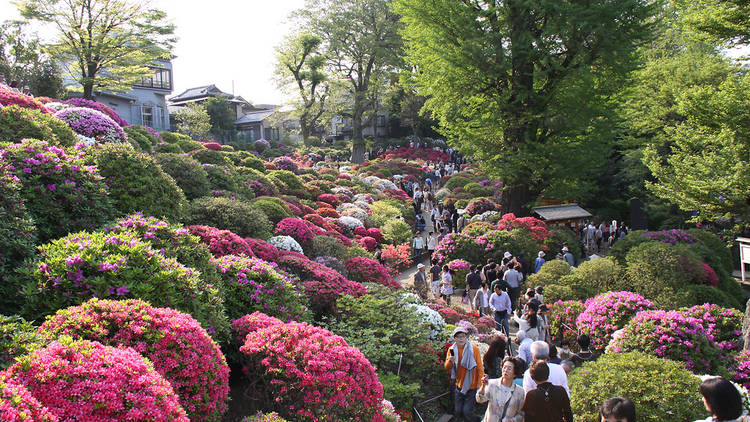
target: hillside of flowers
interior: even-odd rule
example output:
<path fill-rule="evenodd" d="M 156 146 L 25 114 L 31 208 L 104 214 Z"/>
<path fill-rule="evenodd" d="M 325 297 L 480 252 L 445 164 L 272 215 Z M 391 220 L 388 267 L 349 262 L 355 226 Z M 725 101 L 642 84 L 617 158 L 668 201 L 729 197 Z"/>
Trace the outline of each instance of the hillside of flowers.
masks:
<path fill-rule="evenodd" d="M 411 246 L 416 214 L 403 182 L 422 182 L 430 164 L 451 159 L 437 149 L 400 147 L 357 166 L 333 164 L 322 150 L 292 152 L 283 144 L 261 140 L 244 150 L 126 123 L 107 105 L 86 100 L 42 101 L 11 91 L 0 91 L 0 213 L 4 226 L 0 234 L 0 320 L 0 420 L 53 421 L 96 420 L 119 421 L 413 421 L 414 398 L 435 397 L 450 387 L 443 365 L 450 333 L 457 325 L 466 329 L 483 354 L 498 333 L 492 319 L 439 299 L 426 299 L 400 286 L 399 275 L 414 265 Z M 603 357 L 571 373 L 572 404 L 578 420 L 594 420 L 591 408 L 603 396 L 665 393 L 662 380 L 586 381 L 619 376 L 636 361 L 696 394 L 680 392 L 668 406 L 651 404 L 650 421 L 672 411 L 686 418 L 705 416 L 697 403 L 697 375 L 724 375 L 750 388 L 750 356 L 738 344 L 744 293 L 731 275 L 731 257 L 719 238 L 699 229 L 631 233 L 616 243 L 605 258 L 585 262 L 576 268 L 554 258 L 564 245 L 575 245 L 579 239 L 568 228 L 552 227 L 538 219 L 499 213 L 502 183 L 465 164 L 461 171 L 444 179 L 436 194 L 437 203 L 455 205 L 464 219 L 462 230 L 442 236 L 433 256 L 456 273 L 456 287 L 461 289 L 470 266 L 501 261 L 507 251 L 529 268 L 540 250 L 550 257 L 538 273 L 527 278 L 525 287 L 544 287 L 552 342 L 567 340 L 575 351 L 577 334 L 591 335 L 592 349 Z M 579 248 L 571 248 L 576 260 L 581 259 Z"/>

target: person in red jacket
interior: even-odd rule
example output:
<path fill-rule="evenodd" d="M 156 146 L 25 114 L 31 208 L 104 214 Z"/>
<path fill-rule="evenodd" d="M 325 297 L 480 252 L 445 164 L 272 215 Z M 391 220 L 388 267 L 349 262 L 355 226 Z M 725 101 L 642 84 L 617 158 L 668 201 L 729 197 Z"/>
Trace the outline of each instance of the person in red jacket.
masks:
<path fill-rule="evenodd" d="M 532 378 L 536 383 L 536 389 L 530 390 L 526 395 L 522 410 L 525 415 L 525 422 L 573 422 L 573 417 L 568 395 L 565 389 L 562 387 L 554 385 L 547 381 L 549 374 L 549 367 L 545 361 L 538 360 L 532 363 L 529 371 Z"/>

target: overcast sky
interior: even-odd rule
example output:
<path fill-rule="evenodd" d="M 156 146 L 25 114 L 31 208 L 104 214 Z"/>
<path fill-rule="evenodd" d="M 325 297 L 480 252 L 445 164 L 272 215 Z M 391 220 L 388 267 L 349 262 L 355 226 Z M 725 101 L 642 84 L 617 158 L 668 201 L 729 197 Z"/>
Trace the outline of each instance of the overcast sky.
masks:
<path fill-rule="evenodd" d="M 286 20 L 292 11 L 304 6 L 304 0 L 153 0 L 154 5 L 166 12 L 176 26 L 176 34 L 179 39 L 175 47 L 173 65 L 174 89 L 172 95 L 176 95 L 190 87 L 214 84 L 225 92 L 232 92 L 232 81 L 234 81 L 234 93 L 254 103 L 280 103 L 284 100 L 272 80 L 274 60 L 274 48 L 291 29 Z M 17 10 L 10 0 L 0 0 L 0 20 L 19 18 Z"/>

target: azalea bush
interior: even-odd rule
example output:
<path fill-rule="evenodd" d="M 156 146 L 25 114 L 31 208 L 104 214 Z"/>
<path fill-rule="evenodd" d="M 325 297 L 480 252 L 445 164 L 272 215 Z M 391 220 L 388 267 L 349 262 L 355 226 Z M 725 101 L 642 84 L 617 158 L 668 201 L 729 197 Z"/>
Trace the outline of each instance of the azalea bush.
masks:
<path fill-rule="evenodd" d="M 125 127 L 130 125 L 124 120 L 120 117 L 118 113 L 111 108 L 99 102 L 94 101 L 76 97 L 65 101 L 64 100 L 64 104 L 68 104 L 72 107 L 78 107 L 89 108 L 100 112 L 105 114 L 121 127 Z"/>
<path fill-rule="evenodd" d="M 605 293 L 586 300 L 584 311 L 580 313 L 576 320 L 576 327 L 583 333 L 590 336 L 592 349 L 601 353 L 609 343 L 615 331 L 622 329 L 638 311 L 655 309 L 654 304 L 641 296 L 630 292 L 622 291 Z"/>
<path fill-rule="evenodd" d="M 128 138 L 128 142 L 135 148 L 144 152 L 154 152 L 155 148 L 161 143 L 163 143 L 163 140 L 159 133 L 147 126 L 135 125 L 137 126 L 122 126 Z"/>
<path fill-rule="evenodd" d="M 384 245 L 381 252 L 381 257 L 388 269 L 392 269 L 392 274 L 394 277 L 411 267 L 413 263 L 412 249 L 409 243 L 405 243 L 398 245 Z"/>
<path fill-rule="evenodd" d="M 53 146 L 43 141 L 27 139 L 18 143 L 4 145 L 0 151 L 0 159 L 4 159 L 11 167 L 7 167 L 20 185 L 20 195 L 28 212 L 36 227 L 39 241 L 43 242 L 63 236 L 70 232 L 97 228 L 113 217 L 114 213 L 107 191 L 107 186 L 96 167 L 86 165 L 77 151 Z"/>
<path fill-rule="evenodd" d="M 15 105 L 24 108 L 37 110 L 48 114 L 52 114 L 53 110 L 45 106 L 42 102 L 35 98 L 18 92 L 6 86 L 0 86 L 0 106 L 10 106 Z"/>
<path fill-rule="evenodd" d="M 731 365 L 731 375 L 733 380 L 746 388 L 750 388 L 750 351 L 743 351 L 733 356 L 733 361 Z"/>
<path fill-rule="evenodd" d="M 46 141 L 52 145 L 61 146 L 73 146 L 77 141 L 77 136 L 67 124 L 61 120 L 47 113 L 33 109 L 23 108 L 13 104 L 12 106 L 0 107 L 0 139 L 4 142 L 16 142 L 26 138 L 32 138 Z"/>
<path fill-rule="evenodd" d="M 281 200 L 279 198 L 267 196 L 263 196 L 255 199 L 251 202 L 253 207 L 263 212 L 274 225 L 283 219 L 293 216 L 288 206 Z"/>
<path fill-rule="evenodd" d="M 496 205 L 491 199 L 487 198 L 477 198 L 471 200 L 466 208 L 466 213 L 470 216 L 481 214 L 488 211 L 496 211 Z"/>
<path fill-rule="evenodd" d="M 12 380 L 7 380 L 8 376 L 4 374 L 0 374 L 0 420 L 12 422 L 57 422 L 60 420 L 45 407 L 22 385 Z"/>
<path fill-rule="evenodd" d="M 384 266 L 375 260 L 363 257 L 357 257 L 347 260 L 345 266 L 349 279 L 356 282 L 371 282 L 395 289 L 401 288 L 400 284 L 390 275 Z"/>
<path fill-rule="evenodd" d="M 175 181 L 185 194 L 186 198 L 190 200 L 208 195 L 211 187 L 207 172 L 200 163 L 187 155 L 175 154 L 157 154 L 155 157 L 159 165 L 165 173 L 169 174 Z"/>
<path fill-rule="evenodd" d="M 385 242 L 392 245 L 399 245 L 405 243 L 410 243 L 413 236 L 411 227 L 403 220 L 395 219 L 397 220 L 390 220 L 381 227 L 382 234 Z"/>
<path fill-rule="evenodd" d="M 276 168 L 280 170 L 284 170 L 289 171 L 293 173 L 297 173 L 299 169 L 297 163 L 289 157 L 277 157 L 272 161 Z"/>
<path fill-rule="evenodd" d="M 244 238 L 245 242 L 247 243 L 251 250 L 253 255 L 265 261 L 270 262 L 275 262 L 279 255 L 279 250 L 274 246 L 264 241 L 259 239 L 249 238 Z"/>
<path fill-rule="evenodd" d="M 155 370 L 170 383 L 191 421 L 219 421 L 225 410 L 229 391 L 229 368 L 219 347 L 197 321 L 189 315 L 169 308 L 156 308 L 141 300 L 99 300 L 94 298 L 78 306 L 61 310 L 46 319 L 40 328 L 40 334 L 52 340 L 64 335 L 77 339 L 93 341 L 106 345 L 121 348 L 131 348 L 150 360 Z M 190 362 L 189 366 L 179 362 Z"/>
<path fill-rule="evenodd" d="M 383 396 L 382 386 L 378 381 L 375 369 L 359 350 L 348 345 L 344 339 L 324 329 L 303 323 L 290 322 L 276 324 L 249 332 L 240 351 L 244 354 L 246 374 L 261 380 L 254 392 L 267 408 L 275 410 L 283 417 L 324 420 L 354 420 L 383 421 L 380 409 Z"/>
<path fill-rule="evenodd" d="M 280 235 L 278 236 L 274 236 L 268 239 L 268 244 L 272 245 L 281 251 L 289 251 L 299 253 L 301 254 L 304 253 L 302 246 L 293 238 L 290 236 Z"/>
<path fill-rule="evenodd" d="M 625 326 L 621 335 L 615 337 L 607 352 L 619 352 L 639 351 L 651 354 L 658 357 L 682 362 L 691 371 L 697 374 L 722 374 L 727 371 L 721 366 L 720 351 L 713 338 L 705 327 L 702 320 L 685 315 L 677 311 L 669 311 L 658 310 L 640 312 Z"/>
<path fill-rule="evenodd" d="M 569 379 L 571 406 L 578 422 L 600 422 L 599 407 L 606 399 L 619 396 L 625 397 L 634 402 L 638 421 L 650 422 L 675 421 L 692 421 L 706 417 L 704 408 L 700 404 L 701 396 L 698 391 L 701 381 L 684 368 L 679 362 L 673 362 L 658 358 L 649 353 L 632 352 L 620 354 L 607 354 L 595 361 L 586 363 L 579 369 L 572 373 Z"/>
<path fill-rule="evenodd" d="M 316 230 L 313 229 L 314 225 L 305 220 L 294 218 L 284 218 L 276 224 L 274 232 L 277 235 L 281 235 L 290 236 L 296 240 L 301 245 L 309 246 L 316 235 L 320 235 L 324 232 L 320 229 Z"/>
<path fill-rule="evenodd" d="M 229 255 L 239 255 L 254 256 L 252 249 L 245 239 L 228 230 L 220 230 L 210 226 L 195 225 L 186 227 L 190 233 L 198 237 L 204 245 L 206 245 L 213 256 L 218 257 Z"/>
<path fill-rule="evenodd" d="M 304 320 L 309 318 L 307 309 L 303 302 L 303 298 L 294 285 L 294 280 L 278 269 L 276 263 L 269 263 L 258 258 L 228 255 L 211 261 L 218 270 L 224 291 L 227 313 L 230 319 L 234 320 L 248 313 L 260 311 L 283 320 Z"/>
<path fill-rule="evenodd" d="M 268 218 L 251 204 L 243 201 L 224 198 L 201 198 L 196 200 L 190 205 L 186 223 L 192 225 L 206 225 L 233 232 L 241 237 L 252 237 L 262 239 L 268 239 L 271 235 L 272 225 Z"/>
<path fill-rule="evenodd" d="M 537 242 L 544 242 L 550 235 L 546 223 L 539 219 L 534 217 L 525 217 L 517 218 L 512 212 L 507 214 L 504 214 L 497 224 L 498 228 L 502 230 L 511 230 L 517 228 L 525 229 Z"/>
<path fill-rule="evenodd" d="M 287 420 L 280 417 L 277 412 L 265 413 L 260 412 L 256 414 L 257 415 L 244 417 L 241 422 L 287 422 Z M 255 142 L 263 141 L 263 140 L 259 140 Z"/>
<path fill-rule="evenodd" d="M 483 248 L 477 242 L 475 238 L 461 233 L 448 233 L 437 245 L 433 256 L 441 266 L 455 259 L 461 259 L 469 262 L 474 265 L 478 265 L 486 263 L 485 252 Z"/>
<path fill-rule="evenodd" d="M 448 264 L 447 264 L 450 270 L 456 271 L 453 277 L 453 284 L 455 288 L 464 288 L 466 285 L 466 277 L 470 270 L 471 264 L 467 261 L 460 259 L 450 261 Z"/>
<path fill-rule="evenodd" d="M 43 346 L 43 338 L 37 333 L 37 328 L 29 322 L 18 316 L 8 316 L 0 315 L 0 370 L 4 370 L 15 362 L 16 358 L 27 354 Z"/>
<path fill-rule="evenodd" d="M 228 331 L 228 322 L 225 317 L 223 304 L 217 289 L 199 278 L 198 274 L 194 269 L 186 267 L 154 250 L 148 242 L 141 241 L 136 234 L 125 232 L 117 234 L 98 232 L 78 232 L 41 246 L 39 260 L 32 269 L 26 271 L 32 283 L 24 292 L 27 298 L 27 312 L 35 317 L 55 312 L 60 309 L 79 304 L 93 297 L 118 299 L 139 298 L 158 306 L 172 307 L 190 313 L 209 333 L 221 335 Z"/>
<path fill-rule="evenodd" d="M 577 339 L 578 335 L 578 328 L 576 322 L 579 315 L 586 309 L 584 303 L 578 300 L 568 300 L 566 301 L 557 301 L 550 305 L 547 315 L 548 322 L 552 339 L 557 341 L 568 340 L 571 350 L 578 351 Z"/>
<path fill-rule="evenodd" d="M 725 352 L 735 352 L 741 350 L 742 335 L 743 313 L 733 308 L 725 308 L 715 304 L 706 303 L 702 305 L 696 305 L 692 307 L 679 309 L 684 315 L 702 320 L 704 328 L 707 330 L 707 334 L 711 335 L 719 348 Z"/>
<path fill-rule="evenodd" d="M 82 136 L 92 139 L 98 143 L 106 143 L 110 142 L 119 143 L 127 142 L 127 136 L 120 125 L 105 114 L 99 111 L 92 109 L 80 107 L 72 107 L 57 111 L 53 116 L 69 124 L 72 130 Z"/>
<path fill-rule="evenodd" d="M 133 349 L 121 349 L 83 340 L 75 341 L 69 337 L 62 337 L 45 348 L 23 357 L 6 371 L 10 379 L 24 385 L 39 402 L 62 421 L 86 420 L 149 421 L 157 420 L 189 422 L 184 409 L 180 406 L 179 399 L 169 382 L 156 372 L 152 364 Z"/>

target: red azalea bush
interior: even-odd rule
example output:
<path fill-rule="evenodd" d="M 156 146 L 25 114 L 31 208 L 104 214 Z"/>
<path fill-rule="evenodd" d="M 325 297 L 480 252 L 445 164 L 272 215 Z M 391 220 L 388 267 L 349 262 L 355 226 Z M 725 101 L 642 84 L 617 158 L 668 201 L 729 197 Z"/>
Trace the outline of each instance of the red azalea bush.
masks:
<path fill-rule="evenodd" d="M 191 234 L 199 237 L 203 243 L 207 245 L 212 254 L 217 257 L 228 255 L 240 255 L 255 256 L 252 249 L 244 239 L 229 230 L 221 230 L 213 227 L 200 225 L 187 226 Z"/>
<path fill-rule="evenodd" d="M 381 252 L 381 257 L 388 268 L 392 268 L 395 273 L 400 273 L 411 267 L 412 263 L 413 265 L 411 246 L 407 243 L 399 245 L 384 245 Z"/>
<path fill-rule="evenodd" d="M 40 333 L 52 339 L 65 335 L 73 338 L 98 342 L 107 346 L 131 348 L 150 360 L 156 371 L 170 383 L 191 421 L 218 421 L 225 411 L 229 388 L 228 384 L 229 368 L 219 347 L 197 321 L 188 314 L 169 308 L 156 308 L 141 300 L 126 300 L 122 301 L 100 300 L 94 298 L 78 306 L 61 310 L 49 317 L 40 328 Z"/>
<path fill-rule="evenodd" d="M 245 371 L 252 378 L 260 378 L 259 388 L 255 392 L 267 406 L 280 413 L 282 417 L 291 417 L 297 420 L 356 420 L 384 422 L 381 411 L 383 390 L 373 367 L 359 350 L 348 345 L 344 339 L 322 328 L 298 322 L 291 322 L 267 326 L 248 333 L 240 350 L 246 358 Z"/>
<path fill-rule="evenodd" d="M 655 308 L 654 303 L 637 294 L 625 291 L 619 292 L 608 292 L 586 300 L 585 309 L 576 319 L 576 325 L 580 332 L 590 336 L 592 348 L 598 352 L 603 352 L 611 339 L 614 332 L 624 327 L 637 312 L 645 310 L 651 310 Z"/>
<path fill-rule="evenodd" d="M 310 301 L 311 306 L 316 315 L 326 314 L 332 312 L 339 297 L 343 295 L 360 296 L 366 293 L 365 288 L 360 283 L 349 280 L 336 271 L 309 259 L 303 255 L 294 253 L 285 253 L 277 259 L 278 265 L 299 277 L 301 281 L 303 290 Z"/>
<path fill-rule="evenodd" d="M 503 214 L 501 219 L 498 223 L 498 229 L 503 230 L 511 230 L 515 228 L 525 228 L 537 242 L 543 242 L 551 236 L 546 224 L 546 223 L 539 219 L 532 217 L 528 217 L 516 218 L 513 213 Z"/>
<path fill-rule="evenodd" d="M 358 236 L 368 236 L 368 232 L 366 227 L 362 226 L 358 226 L 353 230 L 354 234 Z"/>
<path fill-rule="evenodd" d="M 398 200 L 403 202 L 407 202 L 411 200 L 408 194 L 404 191 L 400 189 L 384 189 L 383 194 L 390 199 Z"/>
<path fill-rule="evenodd" d="M 379 228 L 373 228 L 375 227 L 367 229 L 367 235 L 374 238 L 378 243 L 382 243 L 384 242 L 384 238 L 382 232 Z"/>
<path fill-rule="evenodd" d="M 716 273 L 712 267 L 705 263 L 701 263 L 702 268 L 704 273 L 702 278 L 705 284 L 713 287 L 718 288 L 718 277 Z"/>
<path fill-rule="evenodd" d="M 23 384 L 35 398 L 62 422 L 84 421 L 167 421 L 190 422 L 169 382 L 156 372 L 152 364 L 132 348 L 120 349 L 85 340 L 75 341 L 68 337 L 62 337 L 45 348 L 20 358 L 18 362 L 6 371 L 10 380 Z"/>
<path fill-rule="evenodd" d="M 207 149 L 214 151 L 221 151 L 222 149 L 222 145 L 216 142 L 202 142 L 203 146 Z"/>
<path fill-rule="evenodd" d="M 338 218 L 340 217 L 339 213 L 334 209 L 329 207 L 320 207 L 314 212 L 319 215 L 323 217 Z"/>
<path fill-rule="evenodd" d="M 328 204 L 333 207 L 337 207 L 340 203 L 339 199 L 333 194 L 329 194 L 325 193 L 317 196 L 317 201 L 322 202 Z"/>
<path fill-rule="evenodd" d="M 446 307 L 438 309 L 438 312 L 443 318 L 447 324 L 455 324 L 462 319 L 461 315 L 457 311 Z"/>
<path fill-rule="evenodd" d="M 248 245 L 252 251 L 255 256 L 265 261 L 270 262 L 275 262 L 279 255 L 279 250 L 274 246 L 260 239 L 250 238 L 244 238 L 245 241 Z"/>
<path fill-rule="evenodd" d="M 122 127 L 126 127 L 130 125 L 124 120 L 120 117 L 118 113 L 111 108 L 99 102 L 89 100 L 82 98 L 72 98 L 63 102 L 64 104 L 68 104 L 74 107 L 81 107 L 93 109 L 103 113 L 109 117 Z"/>
<path fill-rule="evenodd" d="M 364 257 L 355 257 L 348 260 L 345 265 L 349 279 L 362 283 L 367 282 L 374 282 L 389 287 L 397 289 L 401 288 L 400 284 L 394 280 L 383 265 L 375 260 Z"/>
<path fill-rule="evenodd" d="M 303 216 L 302 218 L 307 221 L 309 221 L 317 226 L 322 228 L 325 230 L 331 230 L 332 228 L 331 224 L 327 222 L 323 216 L 314 213 L 310 213 Z"/>
<path fill-rule="evenodd" d="M 374 251 L 376 247 L 378 242 L 373 238 L 369 236 L 365 236 L 357 240 L 359 244 L 370 252 Z"/>
<path fill-rule="evenodd" d="M 0 420 L 7 422 L 56 422 L 60 420 L 54 415 L 35 398 L 32 395 L 24 386 L 12 381 L 7 380 L 8 376 L 4 374 L 0 373 Z"/>
<path fill-rule="evenodd" d="M 17 105 L 23 108 L 34 109 L 41 111 L 48 114 L 53 114 L 55 111 L 47 107 L 44 104 L 33 97 L 19 93 L 7 87 L 0 86 L 0 106 L 4 106 Z"/>

